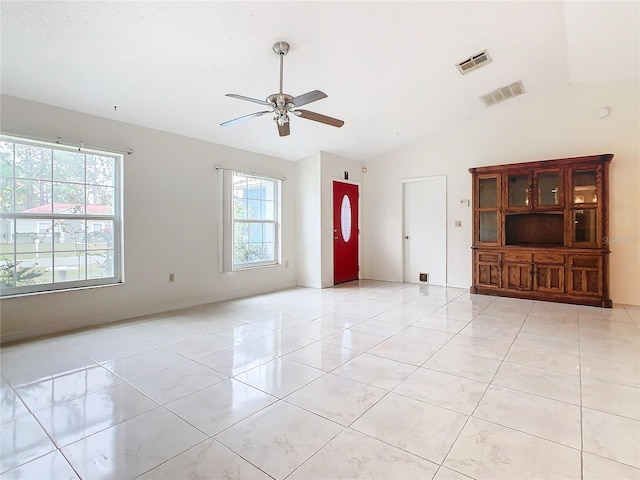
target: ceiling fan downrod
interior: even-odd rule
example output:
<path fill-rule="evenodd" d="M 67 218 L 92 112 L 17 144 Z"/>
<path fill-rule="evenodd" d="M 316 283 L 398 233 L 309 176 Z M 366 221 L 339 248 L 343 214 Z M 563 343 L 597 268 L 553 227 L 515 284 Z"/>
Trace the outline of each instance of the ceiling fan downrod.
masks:
<path fill-rule="evenodd" d="M 280 61 L 280 71 L 279 94 L 268 97 L 267 101 L 272 101 L 276 104 L 274 121 L 281 127 L 289 122 L 287 103 L 293 98 L 283 93 L 283 60 L 285 55 L 289 52 L 290 46 L 288 42 L 284 41 L 279 41 L 274 44 L 272 48 L 276 54 L 278 54 Z"/>
<path fill-rule="evenodd" d="M 289 52 L 290 46 L 288 42 L 280 41 L 275 43 L 272 47 L 275 53 L 279 55 L 280 59 L 280 84 L 279 93 L 282 94 L 283 92 L 283 59 L 285 55 Z"/>

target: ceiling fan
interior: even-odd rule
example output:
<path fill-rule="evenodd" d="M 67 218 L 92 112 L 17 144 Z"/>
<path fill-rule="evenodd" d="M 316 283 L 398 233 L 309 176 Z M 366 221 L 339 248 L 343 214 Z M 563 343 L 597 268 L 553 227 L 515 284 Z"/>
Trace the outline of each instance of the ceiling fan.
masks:
<path fill-rule="evenodd" d="M 275 53 L 279 55 L 280 61 L 280 85 L 279 92 L 268 96 L 265 101 L 258 99 L 252 98 L 236 94 L 226 94 L 226 96 L 243 100 L 270 107 L 269 110 L 260 111 L 221 123 L 221 126 L 229 126 L 256 117 L 271 113 L 275 114 L 274 120 L 278 127 L 279 136 L 286 136 L 290 134 L 289 117 L 290 113 L 300 117 L 336 127 L 341 127 L 344 123 L 344 121 L 307 110 L 297 108 L 307 104 L 328 97 L 323 91 L 316 90 L 294 97 L 283 92 L 283 59 L 290 49 L 290 44 L 284 41 L 280 41 L 275 43 L 272 47 Z"/>

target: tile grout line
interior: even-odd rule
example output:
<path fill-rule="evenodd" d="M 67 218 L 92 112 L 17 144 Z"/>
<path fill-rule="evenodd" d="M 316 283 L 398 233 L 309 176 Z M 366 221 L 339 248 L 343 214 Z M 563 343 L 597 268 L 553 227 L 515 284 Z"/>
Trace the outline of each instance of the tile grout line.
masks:
<path fill-rule="evenodd" d="M 80 473 L 65 454 L 65 451 L 64 453 L 60 447 L 59 451 L 67 463 L 75 473 L 80 480 L 83 480 L 81 475 L 80 474 Z"/>
<path fill-rule="evenodd" d="M 486 393 L 493 383 L 498 372 L 502 366 L 505 360 L 503 359 L 498 367 L 491 380 L 488 384 L 478 402 L 472 412 L 468 417 L 455 439 L 452 443 L 443 460 L 441 466 L 443 466 L 447 459 L 467 425 L 469 421 L 473 416 L 478 407 L 481 403 L 486 394 Z M 530 306 L 519 330 L 518 331 L 518 335 L 526 322 L 526 320 L 530 313 L 533 308 L 535 301 L 533 301 Z M 504 358 L 506 359 L 506 357 L 511 349 L 511 346 Z M 510 345 L 513 346 L 513 341 Z"/>
<path fill-rule="evenodd" d="M 139 474 L 134 478 L 138 478 L 172 460 L 190 450 L 208 441 L 213 441 L 224 448 L 228 450 L 233 454 L 241 458 L 269 477 L 274 478 L 259 467 L 238 453 L 234 451 L 216 439 L 215 436 L 233 425 L 231 425 L 212 436 L 207 434 L 189 422 L 165 407 L 166 410 L 203 434 L 206 438 L 192 446 L 163 461 L 159 464 Z M 264 407 L 250 416 L 255 414 L 274 404 L 275 402 Z M 244 420 L 244 419 L 237 421 L 236 424 Z"/>
<path fill-rule="evenodd" d="M 579 369 L 580 403 L 580 479 L 583 480 L 584 478 L 584 450 L 583 405 L 583 390 L 582 381 L 583 371 L 581 343 L 582 343 L 581 328 L 581 323 L 580 318 L 579 311 L 577 311 L 578 325 L 578 349 L 579 365 Z"/>
<path fill-rule="evenodd" d="M 242 458 L 256 468 L 266 474 L 270 477 L 273 478 L 257 466 L 241 455 L 228 447 L 214 437 L 223 431 L 244 420 L 277 403 L 277 401 L 264 407 L 251 415 L 220 431 L 213 435 L 209 435 L 201 430 L 197 427 L 181 417 L 180 416 L 163 405 L 159 406 L 172 415 L 203 434 L 206 438 L 192 446 L 185 449 L 186 450 L 181 451 L 148 470 L 139 474 L 134 478 L 138 478 L 148 472 L 168 462 L 203 443 L 212 440 L 230 451 L 234 454 Z"/>
<path fill-rule="evenodd" d="M 491 305 L 495 303 L 496 299 L 494 299 L 486 305 L 481 309 L 479 313 L 475 314 L 466 324 L 460 331 L 453 336 L 439 349 L 430 356 L 419 368 L 426 368 L 428 367 L 423 367 L 425 363 L 437 353 L 442 350 L 445 346 L 472 322 L 478 315 L 484 311 Z M 433 478 L 435 478 L 446 460 L 451 450 L 457 441 L 461 433 L 464 429 L 471 415 L 469 415 L 466 420 L 460 431 L 452 443 L 450 447 L 441 462 L 438 466 L 435 473 Z M 485 391 L 489 388 L 490 384 L 487 384 Z M 449 304 L 452 302 L 447 302 L 445 306 Z M 482 397 L 481 397 L 477 404 L 481 401 Z M 446 373 L 445 371 L 440 373 Z M 467 378 L 465 377 L 459 377 L 462 378 Z"/>

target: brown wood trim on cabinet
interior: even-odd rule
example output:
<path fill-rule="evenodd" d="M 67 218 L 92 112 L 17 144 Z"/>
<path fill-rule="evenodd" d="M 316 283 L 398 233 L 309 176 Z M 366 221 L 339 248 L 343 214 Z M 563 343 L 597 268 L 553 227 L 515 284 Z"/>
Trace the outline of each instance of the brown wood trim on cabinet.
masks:
<path fill-rule="evenodd" d="M 606 307 L 613 306 L 609 294 L 609 248 L 605 239 L 608 235 L 608 173 L 613 154 L 596 155 L 521 163 L 486 166 L 468 169 L 473 177 L 473 282 L 471 293 L 483 294 Z"/>

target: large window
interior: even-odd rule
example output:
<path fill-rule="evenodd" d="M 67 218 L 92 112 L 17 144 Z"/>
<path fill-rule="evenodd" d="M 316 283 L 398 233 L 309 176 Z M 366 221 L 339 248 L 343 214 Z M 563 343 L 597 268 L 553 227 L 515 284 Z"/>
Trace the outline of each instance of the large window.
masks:
<path fill-rule="evenodd" d="M 278 238 L 279 194 L 280 180 L 265 178 L 234 172 L 232 179 L 233 239 L 233 270 L 251 267 L 277 264 L 279 260 L 279 251 Z"/>
<path fill-rule="evenodd" d="M 107 284 L 120 282 L 122 278 L 121 257 L 121 221 L 120 178 L 122 155 L 67 147 L 59 145 L 2 136 L 0 140 L 0 287 L 2 296 Z"/>

